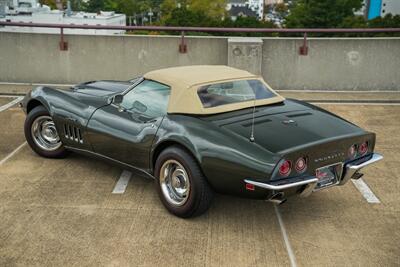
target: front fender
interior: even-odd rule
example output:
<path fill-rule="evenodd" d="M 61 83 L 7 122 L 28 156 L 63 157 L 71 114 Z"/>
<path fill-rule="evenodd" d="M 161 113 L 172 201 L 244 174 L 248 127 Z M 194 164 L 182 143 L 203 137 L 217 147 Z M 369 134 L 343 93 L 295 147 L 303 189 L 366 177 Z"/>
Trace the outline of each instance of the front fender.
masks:
<path fill-rule="evenodd" d="M 37 106 L 37 104 L 33 104 L 31 103 L 36 102 L 39 104 L 44 106 L 49 112 L 51 114 L 50 112 L 51 108 L 48 102 L 43 96 L 43 87 L 36 87 L 29 91 L 25 96 L 21 102 L 21 107 L 25 114 L 28 114 L 32 107 Z"/>
<path fill-rule="evenodd" d="M 89 120 L 97 108 L 106 105 L 107 103 L 103 98 L 90 96 L 75 92 L 71 90 L 61 90 L 49 87 L 36 87 L 29 93 L 26 96 L 22 102 L 24 111 L 27 112 L 27 110 L 31 104 L 39 102 L 47 109 L 55 124 L 58 132 L 62 133 L 66 131 L 65 129 L 70 127 L 78 129 L 82 132 L 82 142 L 78 143 L 65 135 L 60 134 L 60 138 L 66 146 L 78 146 L 83 149 L 91 150 L 91 145 L 87 142 L 86 129 Z"/>

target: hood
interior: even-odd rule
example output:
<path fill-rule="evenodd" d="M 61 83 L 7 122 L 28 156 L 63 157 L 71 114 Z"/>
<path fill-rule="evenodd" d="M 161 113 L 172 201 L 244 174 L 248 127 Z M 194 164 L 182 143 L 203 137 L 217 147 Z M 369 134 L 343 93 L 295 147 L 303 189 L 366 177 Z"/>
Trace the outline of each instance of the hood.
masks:
<path fill-rule="evenodd" d="M 75 92 L 88 95 L 101 97 L 106 96 L 113 94 L 120 93 L 126 90 L 131 86 L 133 85 L 133 83 L 126 81 L 91 81 L 74 86 L 72 89 Z"/>
<path fill-rule="evenodd" d="M 361 129 L 353 124 L 325 111 L 303 105 L 287 99 L 282 105 L 273 107 L 266 107 L 263 109 L 257 109 L 254 116 L 254 135 L 255 143 L 267 150 L 276 153 L 299 146 L 338 137 L 366 133 Z M 219 120 L 214 118 L 213 122 L 225 129 L 249 140 L 252 130 L 253 112 L 245 114 Z"/>

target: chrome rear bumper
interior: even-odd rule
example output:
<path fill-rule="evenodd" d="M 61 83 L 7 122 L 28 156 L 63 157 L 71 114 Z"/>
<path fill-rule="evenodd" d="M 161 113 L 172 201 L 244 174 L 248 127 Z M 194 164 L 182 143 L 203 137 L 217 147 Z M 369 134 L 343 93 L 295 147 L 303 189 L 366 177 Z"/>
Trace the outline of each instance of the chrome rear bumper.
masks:
<path fill-rule="evenodd" d="M 305 189 L 300 193 L 300 196 L 305 197 L 311 194 L 314 190 L 318 182 L 318 178 L 314 177 L 309 177 L 304 180 L 277 185 L 269 183 L 265 183 L 254 181 L 247 179 L 244 180 L 244 182 L 261 188 L 276 191 L 281 191 L 287 189 L 304 185 L 306 185 Z M 358 171 L 365 167 L 382 159 L 383 157 L 381 154 L 373 153 L 368 160 L 362 162 L 357 165 L 357 161 L 348 163 L 344 167 L 344 174 L 338 185 L 343 185 L 349 180 L 353 177 L 358 177 L 359 179 Z"/>
<path fill-rule="evenodd" d="M 365 161 L 358 164 L 352 162 L 345 165 L 344 174 L 339 184 L 339 185 L 343 185 L 346 183 L 357 174 L 363 168 L 384 158 L 383 157 L 383 156 L 377 153 L 373 153 L 368 160 Z"/>

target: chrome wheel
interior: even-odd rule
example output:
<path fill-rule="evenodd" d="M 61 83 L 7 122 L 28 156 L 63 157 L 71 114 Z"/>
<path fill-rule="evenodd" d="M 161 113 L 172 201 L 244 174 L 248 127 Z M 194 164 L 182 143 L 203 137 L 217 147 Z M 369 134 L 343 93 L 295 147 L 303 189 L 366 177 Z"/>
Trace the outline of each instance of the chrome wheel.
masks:
<path fill-rule="evenodd" d="M 171 204 L 175 206 L 180 206 L 184 205 L 187 201 L 189 196 L 190 190 L 190 181 L 187 173 L 184 167 L 178 161 L 174 160 L 167 160 L 162 166 L 160 170 L 160 181 L 161 190 L 166 200 Z"/>
<path fill-rule="evenodd" d="M 52 151 L 56 150 L 61 147 L 62 144 L 56 129 L 54 122 L 50 116 L 38 116 L 33 122 L 31 128 L 31 133 L 33 140 L 37 146 L 46 151 Z"/>

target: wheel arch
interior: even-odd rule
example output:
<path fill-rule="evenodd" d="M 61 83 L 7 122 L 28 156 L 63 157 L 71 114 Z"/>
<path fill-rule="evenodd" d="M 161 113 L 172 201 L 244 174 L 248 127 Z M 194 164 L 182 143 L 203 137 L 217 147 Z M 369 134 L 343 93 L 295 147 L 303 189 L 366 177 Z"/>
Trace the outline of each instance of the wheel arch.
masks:
<path fill-rule="evenodd" d="M 152 151 L 151 155 L 150 156 L 150 164 L 151 172 L 154 176 L 154 171 L 156 162 L 158 157 L 161 153 L 163 151 L 169 147 L 174 146 L 180 147 L 180 148 L 184 150 L 192 156 L 196 161 L 201 169 L 202 169 L 201 163 L 195 152 L 190 148 L 186 145 L 181 142 L 174 140 L 164 140 L 156 145 Z"/>
<path fill-rule="evenodd" d="M 41 106 L 45 107 L 47 110 L 47 108 L 42 102 L 37 99 L 31 99 L 27 104 L 26 109 L 27 113 L 28 113 L 33 109 L 36 107 Z"/>

